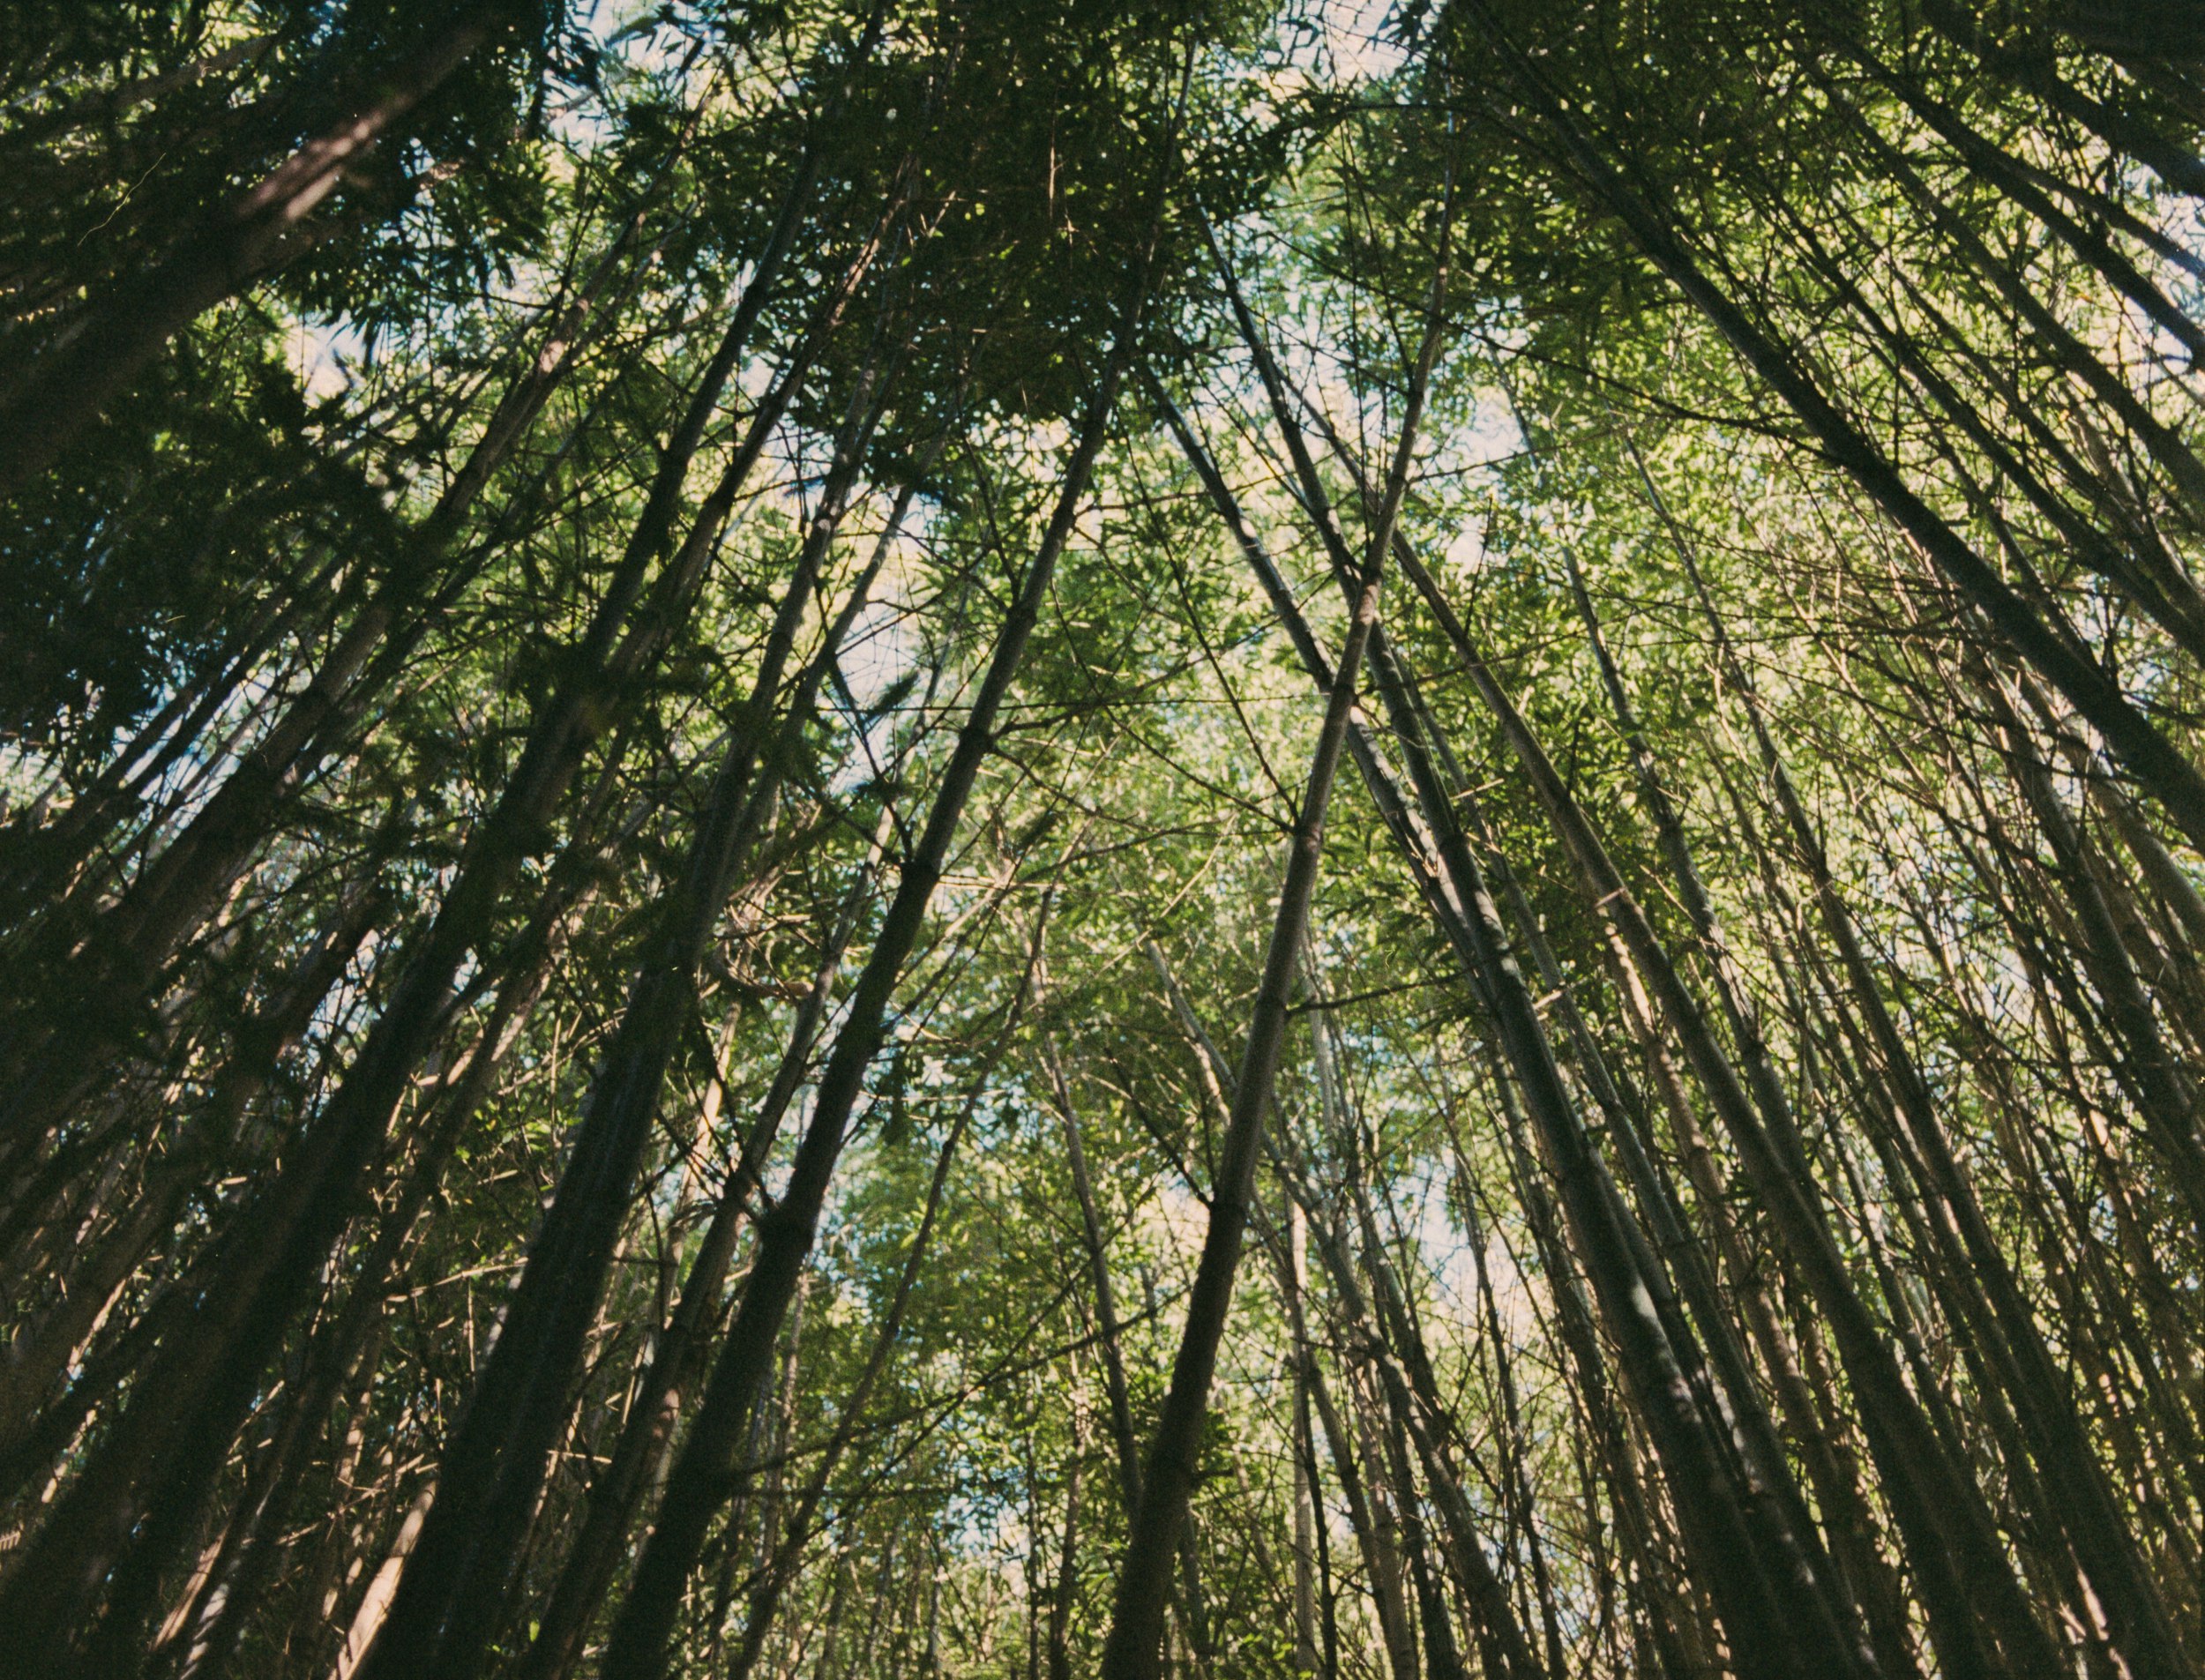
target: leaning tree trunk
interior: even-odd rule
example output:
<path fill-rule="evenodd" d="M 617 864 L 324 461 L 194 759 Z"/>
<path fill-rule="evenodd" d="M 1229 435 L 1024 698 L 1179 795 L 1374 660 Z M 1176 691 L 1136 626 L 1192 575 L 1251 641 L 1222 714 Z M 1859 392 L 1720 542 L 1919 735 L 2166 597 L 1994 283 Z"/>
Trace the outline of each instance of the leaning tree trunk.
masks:
<path fill-rule="evenodd" d="M 331 129 L 303 146 L 272 173 L 207 218 L 171 255 L 114 287 L 69 327 L 67 341 L 37 360 L 0 399 L 0 499 L 11 497 L 45 474 L 84 428 L 160 354 L 169 340 L 212 307 L 252 286 L 312 242 L 307 220 L 371 147 L 400 129 L 404 118 L 520 11 L 514 0 L 478 0 L 458 11 L 418 52 L 377 79 L 376 93 Z"/>
<path fill-rule="evenodd" d="M 1089 407 L 1050 521 L 1005 621 L 939 784 L 924 829 L 909 854 L 830 1057 L 815 1089 L 813 1108 L 782 1195 L 759 1226 L 757 1250 L 740 1306 L 709 1381 L 704 1401 L 637 1566 L 628 1599 L 613 1627 L 602 1670 L 607 1680 L 654 1680 L 665 1671 L 683 1594 L 714 1516 L 729 1497 L 736 1460 L 775 1340 L 809 1254 L 851 1115 L 886 1029 L 886 1017 L 905 962 L 914 949 L 981 765 L 992 747 L 996 719 L 1038 618 L 1105 435 L 1140 310 L 1138 303 L 1114 347 Z"/>
<path fill-rule="evenodd" d="M 1423 399 L 1440 341 L 1436 322 L 1427 329 L 1414 374 L 1394 468 L 1357 587 L 1346 642 L 1338 662 L 1291 837 L 1289 857 L 1212 1187 L 1208 1224 L 1169 1387 L 1142 1468 L 1141 1493 L 1117 1581 L 1102 1669 L 1106 1680 L 1151 1680 L 1157 1675 L 1171 1557 L 1192 1489 L 1209 1392 L 1254 1191 L 1265 1107 L 1268 1104 L 1283 1043 L 1293 984 L 1322 855 L 1324 815 L 1356 706 L 1355 690 L 1365 648 L 1377 622 L 1380 574 L 1407 481 Z M 1435 299 L 1444 292 L 1444 265 L 1435 284 Z"/>
<path fill-rule="evenodd" d="M 545 703 L 511 780 L 474 836 L 435 921 L 405 960 L 402 976 L 348 1075 L 276 1179 L 232 1223 L 220 1283 L 193 1300 L 191 1324 L 173 1333 L 99 1453 L 64 1493 L 32 1549 L 0 1590 L 0 1615 L 34 1633 L 50 1667 L 64 1661 L 64 1627 L 84 1628 L 113 1561 L 145 1512 L 159 1505 L 173 1523 L 198 1506 L 265 1369 L 348 1217 L 355 1184 L 382 1142 L 415 1067 L 441 1028 L 453 975 L 490 930 L 496 910 L 603 721 L 606 706 L 652 668 L 694 596 L 718 532 L 819 339 L 816 330 L 752 417 L 746 438 L 674 558 L 646 596 L 647 575 L 659 542 L 632 543 L 577 653 L 578 674 Z"/>
<path fill-rule="evenodd" d="M 781 682 L 881 409 L 863 380 L 832 470 L 766 639 L 749 701 L 736 720 L 688 856 L 653 915 L 661 930 L 645 947 L 610 1048 L 595 1072 L 572 1150 L 461 1422 L 440 1460 L 437 1490 L 362 1672 L 363 1679 L 472 1674 L 490 1637 L 516 1557 L 538 1503 L 544 1467 L 566 1413 L 567 1399 L 652 1132 L 665 1075 L 694 1012 L 697 974 L 763 816 L 751 787 L 763 750 L 771 744 Z"/>

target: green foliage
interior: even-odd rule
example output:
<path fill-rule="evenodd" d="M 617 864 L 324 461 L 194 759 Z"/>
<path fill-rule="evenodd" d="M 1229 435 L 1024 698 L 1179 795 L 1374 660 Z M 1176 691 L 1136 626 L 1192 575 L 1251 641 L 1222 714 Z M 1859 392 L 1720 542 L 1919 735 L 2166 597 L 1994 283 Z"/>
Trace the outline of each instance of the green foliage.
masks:
<path fill-rule="evenodd" d="M 1349 621 L 1308 485 L 1288 456 L 1229 281 L 1275 359 L 1348 552 L 1391 465 L 1427 334 L 1398 532 L 1445 615 L 1389 560 L 1382 623 L 1409 699 L 1366 674 L 1357 758 L 1342 770 L 1257 1205 L 1200 1447 L 1179 1671 L 1292 1672 L 1299 1463 L 1341 1674 L 1387 1672 L 1379 1596 L 1400 1576 L 1423 1659 L 1434 1613 L 1467 1651 L 1494 1609 L 1462 1579 L 1440 1494 L 1451 1477 L 1506 1608 L 1571 1675 L 1662 1672 L 1662 1643 L 1735 1650 L 1556 1146 L 1431 836 L 1454 823 L 1679 1347 L 1730 1338 L 1850 1587 L 1924 1673 L 1964 1669 L 1925 1599 L 1886 1423 L 1685 1031 L 1475 680 L 1467 643 L 1561 782 L 1703 1014 L 2065 1661 L 2152 1673 L 2060 1605 L 2100 1603 L 2031 1405 L 2073 1419 L 2137 1563 L 2180 1625 L 2194 1627 L 2201 1314 L 2194 1110 L 2169 1114 L 2205 1060 L 2199 859 L 2179 813 L 1986 626 L 1895 513 L 1651 250 L 1648 209 L 1738 318 L 1787 355 L 1912 495 L 2192 764 L 2201 759 L 2199 69 L 2104 8 L 1243 1 L 493 7 L 496 27 L 310 215 L 310 240 L 203 314 L 0 519 L 0 1122 L 80 1054 L 96 1079 L 0 1147 L 11 1350 L 100 1303 L 29 1397 L 0 1371 L 1 1557 L 83 1479 L 405 995 L 409 965 L 509 821 L 519 861 L 437 1003 L 388 1131 L 174 1554 L 148 1564 L 170 1613 L 208 1633 L 207 1579 L 241 1587 L 229 1673 L 325 1673 L 432 1483 L 738 748 L 773 785 L 681 996 L 626 1209 L 495 1660 L 518 1662 L 545 1617 L 718 1208 L 744 1231 L 670 1415 L 682 1439 L 777 1203 L 824 1060 L 1121 344 L 1127 374 L 916 952 L 897 979 L 807 1275 L 684 1614 L 679 1671 L 721 1674 L 791 1545 L 759 1673 L 1050 1673 L 1056 1629 L 1073 1673 L 1100 1653 L 1128 1527 L 1111 1365 L 1147 1443 L 1170 1378 L 1322 696 L 1156 394 L 1168 393 L 1329 661 Z M 150 269 L 438 37 L 430 1 L 32 4 L 0 12 L 0 399 L 121 278 Z M 203 911 L 138 966 L 216 795 L 296 726 Z M 879 409 L 778 688 L 753 695 L 841 439 Z M 666 479 L 683 418 L 739 307 L 756 313 L 685 474 Z M 534 805 L 504 803 L 577 694 L 570 771 Z M 795 396 L 729 508 L 713 498 L 778 377 Z M 770 1091 L 788 1100 L 756 1183 L 736 1170 Z M 2033 1393 L 2014 1349 L 2034 1337 L 2073 1393 Z M 1962 1231 L 1964 1201 L 2015 1280 L 2017 1310 Z M 1439 792 L 1418 791 L 1401 719 L 1419 714 Z M 1424 1362 L 1434 1393 L 1404 1415 L 1387 1372 Z M 828 628 L 884 542 L 885 562 L 838 647 Z M 607 1603 L 632 1570 L 654 1481 L 629 1521 Z M 1961 1176 L 1912 1131 L 1916 1079 Z M 671 510 L 640 566 L 626 563 L 653 508 Z"/>

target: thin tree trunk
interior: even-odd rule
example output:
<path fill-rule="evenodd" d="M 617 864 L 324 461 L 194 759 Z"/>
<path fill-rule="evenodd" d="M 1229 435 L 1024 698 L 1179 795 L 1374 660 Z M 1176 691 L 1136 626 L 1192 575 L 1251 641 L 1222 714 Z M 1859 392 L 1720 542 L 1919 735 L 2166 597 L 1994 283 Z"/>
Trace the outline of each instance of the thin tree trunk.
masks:
<path fill-rule="evenodd" d="M 1073 1415 L 1073 1445 L 1065 1472 L 1065 1516 L 1060 1534 L 1058 1578 L 1050 1601 L 1046 1644 L 1048 1680 L 1074 1680 L 1070 1648 L 1070 1629 L 1077 1607 L 1077 1573 L 1081 1462 L 1085 1444 L 1080 1415 L 1075 1406 Z"/>
<path fill-rule="evenodd" d="M 606 1680 L 655 1680 L 665 1669 L 683 1594 L 711 1520 L 729 1493 L 736 1449 L 754 1405 L 760 1376 L 809 1253 L 851 1114 L 886 1032 L 886 1012 L 918 936 L 983 760 L 991 749 L 997 716 L 1026 648 L 1104 438 L 1140 308 L 1137 302 L 1093 397 L 1047 531 L 1020 586 L 938 788 L 924 829 L 909 855 L 814 1095 L 813 1108 L 782 1196 L 759 1224 L 756 1255 L 740 1305 L 610 1639 L 602 1669 Z"/>
<path fill-rule="evenodd" d="M 1084 1253 L 1087 1259 L 1110 1413 L 1110 1433 L 1117 1457 L 1123 1507 L 1129 1519 L 1140 1505 L 1141 1485 L 1138 1441 L 1131 1409 L 1114 1290 L 1110 1273 L 1105 1237 L 1088 1175 L 1076 1110 L 1052 1036 L 1044 1032 L 1041 1045 L 1043 1064 L 1062 1124 L 1067 1168 L 1080 1216 Z"/>
<path fill-rule="evenodd" d="M 595 1075 L 571 1153 L 464 1418 L 440 1460 L 437 1494 L 363 1671 L 364 1680 L 470 1675 L 479 1666 L 523 1535 L 537 1505 L 547 1458 L 566 1414 L 568 1395 L 653 1129 L 666 1071 L 694 1014 L 696 975 L 764 814 L 751 797 L 753 774 L 771 739 L 782 679 L 881 408 L 862 380 L 842 441 L 768 637 L 750 698 L 736 723 L 689 855 L 654 913 L 662 929 L 646 947 L 614 1040 Z"/>
<path fill-rule="evenodd" d="M 1299 1350 L 1291 1361 L 1292 1400 L 1292 1476 L 1295 1639 L 1295 1669 L 1300 1675 L 1319 1673 L 1319 1654 L 1315 1587 L 1314 1495 L 1310 1471 L 1307 1380 Z M 1287 1291 L 1292 1297 L 1296 1318 L 1304 1272 L 1305 1236 L 1298 1206 L 1289 1201 L 1287 1211 L 1285 1243 L 1288 1252 Z"/>
<path fill-rule="evenodd" d="M 2205 777 L 2101 671 L 2073 651 L 2068 635 L 2048 624 L 1905 481 L 1893 463 L 1830 402 L 1792 355 L 1753 324 L 1688 252 L 1662 212 L 1617 171 L 1483 0 L 1462 0 L 1509 67 L 1514 83 L 1641 250 L 1697 306 L 1816 437 L 1830 459 L 1852 477 L 1983 614 L 2000 637 L 2039 671 L 2103 734 L 2115 753 L 2195 844 L 2205 849 Z"/>
<path fill-rule="evenodd" d="M 1268 1103 L 1283 1042 L 1293 979 L 1321 858 L 1324 814 L 1351 717 L 1356 678 L 1376 616 L 1383 538 L 1373 543 L 1293 829 L 1289 858 L 1212 1192 L 1208 1226 L 1171 1381 L 1142 1470 L 1141 1494 L 1119 1577 L 1102 1670 L 1107 1680 L 1150 1680 L 1158 1671 L 1170 1566 L 1194 1478 L 1203 1418 L 1253 1191 L 1264 1107 Z M 1417 404 L 1413 397 L 1382 529 L 1388 532 L 1405 478 Z M 1438 344 L 1435 333 L 1429 336 L 1414 391 L 1420 394 Z"/>

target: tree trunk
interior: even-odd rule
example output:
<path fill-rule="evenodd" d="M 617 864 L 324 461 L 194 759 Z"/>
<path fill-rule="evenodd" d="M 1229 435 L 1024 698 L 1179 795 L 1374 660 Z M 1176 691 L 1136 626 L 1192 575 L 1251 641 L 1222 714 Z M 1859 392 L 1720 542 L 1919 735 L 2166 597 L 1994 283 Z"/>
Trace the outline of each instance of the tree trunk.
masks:
<path fill-rule="evenodd" d="M 602 1670 L 607 1680 L 654 1680 L 665 1671 L 681 1598 L 713 1517 L 731 1490 L 736 1450 L 749 1421 L 759 1380 L 810 1250 L 851 1115 L 886 1031 L 886 1015 L 905 962 L 913 950 L 982 763 L 991 748 L 997 716 L 1040 613 L 1056 563 L 1066 542 L 1108 426 L 1125 361 L 1131 353 L 1130 325 L 1115 347 L 1087 415 L 1050 522 L 1005 624 L 939 784 L 925 827 L 905 863 L 871 952 L 856 984 L 844 1024 L 815 1090 L 814 1105 L 783 1194 L 759 1224 L 756 1255 L 739 1308 L 612 1634 Z"/>
<path fill-rule="evenodd" d="M 753 774 L 773 734 L 782 678 L 881 408 L 863 382 L 836 459 L 766 640 L 749 702 L 736 721 L 689 855 L 654 914 L 661 930 L 646 946 L 612 1044 L 596 1071 L 571 1152 L 465 1415 L 440 1460 L 437 1493 L 363 1672 L 364 1680 L 470 1675 L 478 1666 L 527 1527 L 537 1506 L 547 1458 L 565 1416 L 569 1393 L 654 1124 L 665 1074 L 695 1013 L 697 974 L 763 816 L 751 796 Z"/>
<path fill-rule="evenodd" d="M 1707 317 L 1813 434 L 1832 460 L 1850 475 L 1983 614 L 2000 637 L 2039 671 L 2104 735 L 2117 756 L 2200 848 L 2205 849 L 2205 778 L 2110 679 L 2071 648 L 2072 637 L 2050 625 L 1912 489 L 1891 461 L 1831 403 L 1790 353 L 1755 326 L 1686 250 L 1662 212 L 1620 175 L 1482 0 L 1462 0 L 1509 67 L 1514 85 L 1642 251 Z"/>
<path fill-rule="evenodd" d="M 170 257 L 116 286 L 71 325 L 68 340 L 37 361 L 0 399 L 0 499 L 10 497 L 46 474 L 79 432 L 159 355 L 170 339 L 213 306 L 251 286 L 311 243 L 306 220 L 355 163 L 518 11 L 511 0 L 482 0 L 463 9 L 414 56 L 377 79 L 376 94 L 215 214 Z"/>
<path fill-rule="evenodd" d="M 1372 546 L 1292 833 L 1291 851 L 1212 1191 L 1207 1229 L 1170 1387 L 1141 1471 L 1141 1497 L 1121 1569 L 1102 1670 L 1107 1680 L 1152 1680 L 1158 1671 L 1170 1566 L 1194 1479 L 1202 1424 L 1253 1191 L 1264 1108 L 1268 1102 L 1283 1042 L 1294 974 L 1321 858 L 1324 813 L 1354 707 L 1354 684 L 1377 614 L 1382 539 Z M 1413 399 L 1384 529 L 1398 504 L 1416 406 Z M 1419 369 L 1418 392 L 1437 347 L 1434 334 Z"/>

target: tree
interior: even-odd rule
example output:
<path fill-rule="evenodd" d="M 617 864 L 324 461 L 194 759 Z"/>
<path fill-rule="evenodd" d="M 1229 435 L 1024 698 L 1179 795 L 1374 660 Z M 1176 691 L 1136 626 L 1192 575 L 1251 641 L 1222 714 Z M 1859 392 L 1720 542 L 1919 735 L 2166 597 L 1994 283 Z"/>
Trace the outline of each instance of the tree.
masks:
<path fill-rule="evenodd" d="M 2204 1586 L 2204 818 L 2200 67 L 2171 12 L 2044 4 L 1579 8 L 1202 0 L 571 8 L 207 1 L 19 8 L 0 80 L 0 1671 L 50 1676 L 863 1675 L 2040 1676 L 2198 1674 Z"/>

